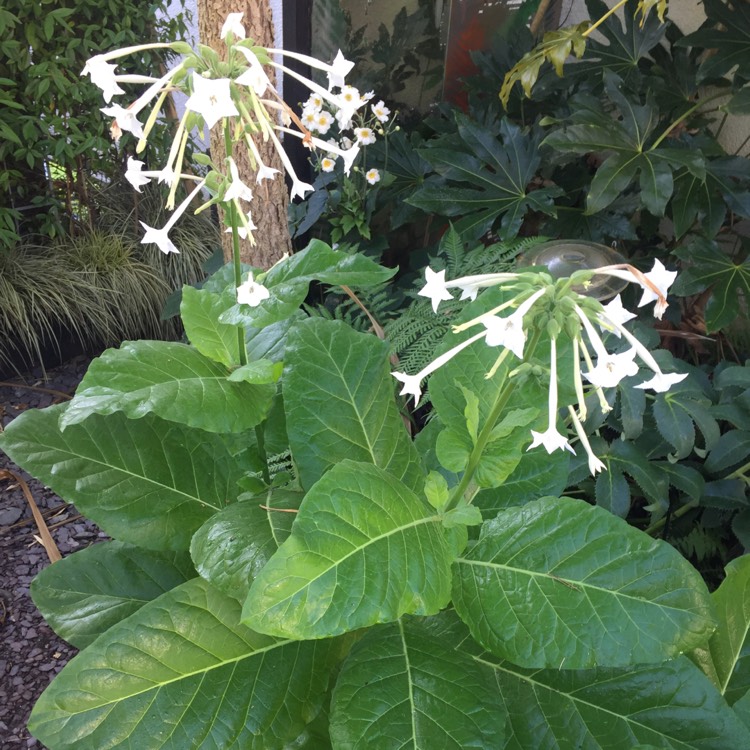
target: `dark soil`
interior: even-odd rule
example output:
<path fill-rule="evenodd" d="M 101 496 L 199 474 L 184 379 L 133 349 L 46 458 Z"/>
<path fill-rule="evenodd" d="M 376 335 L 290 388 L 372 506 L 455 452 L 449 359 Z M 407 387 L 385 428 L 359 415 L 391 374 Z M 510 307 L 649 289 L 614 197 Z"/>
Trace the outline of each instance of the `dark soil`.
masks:
<path fill-rule="evenodd" d="M 21 748 L 45 748 L 25 729 L 29 714 L 36 700 L 52 679 L 76 653 L 76 649 L 58 637 L 45 623 L 30 597 L 29 586 L 32 578 L 50 562 L 45 549 L 34 537 L 39 535 L 28 503 L 17 481 L 0 478 L 0 750 L 17 750 Z M 3 430 L 13 419 L 27 409 L 42 408 L 65 400 L 63 395 L 48 390 L 72 395 L 88 365 L 90 357 L 80 356 L 46 373 L 47 378 L 39 371 L 0 383 L 0 426 Z M 65 503 L 51 491 L 22 471 L 0 450 L 0 470 L 9 469 L 24 478 L 59 550 L 63 556 L 103 539 L 105 535 L 91 522 L 79 516 L 74 507 Z"/>

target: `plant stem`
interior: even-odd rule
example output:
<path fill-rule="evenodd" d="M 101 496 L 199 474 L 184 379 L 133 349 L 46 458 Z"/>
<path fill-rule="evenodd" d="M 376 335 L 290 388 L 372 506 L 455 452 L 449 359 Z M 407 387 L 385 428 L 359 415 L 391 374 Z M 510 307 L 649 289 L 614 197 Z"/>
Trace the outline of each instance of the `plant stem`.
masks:
<path fill-rule="evenodd" d="M 661 530 L 666 525 L 668 517 L 672 521 L 673 521 L 679 518 L 698 506 L 700 502 L 697 500 L 692 500 L 676 510 L 670 515 L 666 515 L 645 529 L 644 533 L 651 535 L 653 535 Z"/>
<path fill-rule="evenodd" d="M 710 102 L 720 98 L 724 98 L 728 95 L 723 91 L 698 101 L 678 118 L 670 124 L 651 146 L 650 150 L 656 149 L 667 136 L 672 132 L 674 128 L 690 116 L 696 111 Z"/>
<path fill-rule="evenodd" d="M 590 27 L 582 34 L 583 38 L 587 37 L 600 25 L 610 16 L 614 13 L 621 7 L 625 5 L 629 0 L 620 0 L 619 2 L 600 18 Z"/>
<path fill-rule="evenodd" d="M 225 209 L 228 217 L 232 232 L 232 252 L 235 288 L 238 288 L 242 283 L 242 275 L 240 255 L 240 240 L 238 230 L 238 220 L 234 203 L 233 201 L 229 201 L 226 205 Z M 245 332 L 244 327 L 237 327 L 239 362 L 241 366 L 247 364 L 247 357 L 245 341 Z M 232 144 L 230 120 L 225 117 L 224 128 L 225 151 L 227 158 L 232 158 Z"/>
<path fill-rule="evenodd" d="M 514 380 L 508 378 L 499 393 L 484 425 L 470 454 L 465 471 L 459 483 L 454 489 L 445 508 L 446 512 L 458 506 L 467 490 L 470 486 L 492 432 L 499 418 L 509 403 L 515 389 L 516 384 Z M 532 356 L 541 335 L 541 330 L 536 327 L 530 341 L 527 345 L 524 361 L 528 361 Z"/>

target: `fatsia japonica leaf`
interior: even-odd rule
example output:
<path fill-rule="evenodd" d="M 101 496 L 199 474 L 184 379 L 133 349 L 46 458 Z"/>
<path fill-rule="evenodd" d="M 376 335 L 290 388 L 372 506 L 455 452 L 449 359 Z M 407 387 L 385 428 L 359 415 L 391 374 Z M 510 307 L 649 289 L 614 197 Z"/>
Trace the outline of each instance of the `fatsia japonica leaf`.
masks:
<path fill-rule="evenodd" d="M 394 621 L 404 614 L 434 614 L 447 604 L 450 597 L 450 566 L 452 555 L 441 526 L 441 519 L 423 498 L 417 496 L 399 480 L 374 465 L 346 460 L 334 466 L 308 491 L 295 518 L 291 534 L 255 579 L 243 608 L 243 621 L 260 632 L 296 638 L 319 638 L 339 634 L 378 623 Z"/>
<path fill-rule="evenodd" d="M 93 415 L 81 424 L 72 425 L 62 432 L 57 425 L 66 404 L 39 411 L 31 410 L 16 418 L 0 437 L 0 446 L 13 460 L 94 521 L 110 535 L 123 541 L 154 549 L 187 549 L 192 535 L 207 518 L 235 499 L 239 493 L 237 481 L 254 467 L 245 454 L 238 454 L 235 442 L 218 435 L 163 421 L 149 415 L 137 420 L 128 419 L 120 412 L 107 416 Z"/>
<path fill-rule="evenodd" d="M 358 333 L 342 322 L 311 318 L 298 325 L 288 338 L 284 379 L 284 402 L 289 442 L 302 486 L 308 489 L 333 465 L 344 459 L 369 462 L 386 470 L 415 491 L 420 489 L 423 476 L 417 453 L 403 425 L 393 394 L 393 380 L 389 374 L 388 346 L 373 335 Z"/>
<path fill-rule="evenodd" d="M 268 289 L 270 296 L 256 307 L 235 304 L 220 315 L 220 322 L 235 325 L 246 325 L 257 329 L 285 319 L 295 314 L 307 295 L 310 283 L 315 280 L 332 285 L 364 286 L 381 284 L 393 276 L 397 270 L 383 267 L 361 253 L 351 254 L 334 249 L 316 238 L 304 249 L 272 267 L 260 281 Z"/>
<path fill-rule="evenodd" d="M 237 326 L 219 323 L 219 315 L 234 304 L 234 295 L 230 289 L 220 293 L 185 285 L 182 291 L 182 299 L 180 307 L 180 315 L 189 341 L 198 351 L 207 357 L 228 367 L 239 365 L 239 346 Z"/>
<path fill-rule="evenodd" d="M 261 496 L 230 505 L 209 518 L 192 538 L 190 551 L 198 573 L 222 592 L 242 602 L 247 596 L 251 582 L 290 533 L 291 526 L 302 498 L 302 492 L 277 488 Z"/>
<path fill-rule="evenodd" d="M 272 384 L 229 381 L 229 369 L 203 355 L 193 347 L 176 342 L 150 341 L 124 342 L 119 349 L 109 349 L 92 361 L 74 397 L 61 417 L 61 428 L 82 422 L 93 414 L 107 415 L 120 411 L 133 420 L 150 413 L 167 420 L 213 432 L 243 432 L 257 425 L 265 418 L 277 388 Z"/>
<path fill-rule="evenodd" d="M 166 593 L 109 630 L 65 667 L 36 703 L 30 719 L 31 732 L 48 746 L 60 750 L 137 747 L 143 750 L 199 747 L 244 750 L 281 750 L 291 745 L 321 708 L 329 677 L 328 668 L 335 641 L 289 642 L 258 634 L 239 624 L 240 605 L 198 577 Z"/>
<path fill-rule="evenodd" d="M 476 238 L 485 233 L 500 219 L 500 224 L 497 230 L 501 239 L 512 239 L 517 235 L 526 214 L 531 210 L 553 216 L 555 212 L 553 198 L 562 192 L 556 186 L 529 190 L 541 161 L 538 132 L 527 133 L 507 119 L 500 120 L 499 128 L 487 128 L 462 115 L 457 115 L 459 143 L 438 139 L 435 146 L 425 147 L 420 153 L 442 177 L 442 183 L 427 182 L 406 200 L 409 204 L 430 212 L 448 216 L 461 216 L 453 225 L 461 235 Z"/>
<path fill-rule="evenodd" d="M 31 594 L 36 606 L 56 633 L 79 649 L 85 648 L 100 634 L 138 610 L 145 604 L 195 576 L 195 571 L 187 552 L 158 552 L 115 541 L 107 541 L 78 551 L 43 569 L 31 583 Z"/>
<path fill-rule="evenodd" d="M 505 713 L 495 694 L 492 672 L 466 654 L 455 650 L 455 642 L 426 630 L 419 619 L 405 617 L 393 623 L 370 629 L 351 651 L 341 669 L 333 692 L 330 728 L 334 750 L 364 750 L 375 747 L 412 748 L 418 750 L 474 748 L 480 750 L 503 747 Z"/>
<path fill-rule="evenodd" d="M 712 603 L 700 575 L 669 544 L 653 539 L 604 510 L 570 498 L 544 498 L 503 512 L 483 526 L 479 540 L 454 562 L 453 604 L 476 640 L 492 653 L 525 667 L 584 668 L 595 666 L 622 666 L 670 659 L 706 640 L 714 628 Z"/>
<path fill-rule="evenodd" d="M 726 578 L 712 596 L 718 615 L 718 627 L 706 645 L 696 649 L 689 655 L 716 685 L 731 706 L 750 690 L 750 555 L 745 555 L 730 562 L 726 568 Z"/>

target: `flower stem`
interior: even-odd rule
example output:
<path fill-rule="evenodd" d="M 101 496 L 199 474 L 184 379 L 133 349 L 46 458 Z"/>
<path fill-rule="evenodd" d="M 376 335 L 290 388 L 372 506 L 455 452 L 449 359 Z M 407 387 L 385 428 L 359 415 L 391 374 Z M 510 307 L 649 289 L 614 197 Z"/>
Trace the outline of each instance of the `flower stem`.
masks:
<path fill-rule="evenodd" d="M 228 201 L 225 208 L 228 217 L 232 232 L 232 251 L 235 289 L 242 285 L 242 275 L 240 255 L 240 246 L 238 228 L 238 219 L 233 201 Z M 244 327 L 237 327 L 238 342 L 239 362 L 241 366 L 247 364 L 247 356 L 245 342 L 245 332 Z M 225 151 L 227 158 L 232 158 L 232 147 L 231 126 L 229 118 L 225 118 L 224 123 L 224 131 Z"/>
<path fill-rule="evenodd" d="M 459 483 L 454 489 L 445 508 L 445 512 L 451 510 L 460 504 L 471 484 L 493 430 L 498 420 L 510 401 L 516 386 L 515 380 L 508 378 L 498 394 L 486 421 L 478 436 L 475 444 L 468 459 L 467 466 Z M 537 345 L 541 335 L 541 328 L 536 328 L 527 346 L 524 361 L 529 361 Z"/>

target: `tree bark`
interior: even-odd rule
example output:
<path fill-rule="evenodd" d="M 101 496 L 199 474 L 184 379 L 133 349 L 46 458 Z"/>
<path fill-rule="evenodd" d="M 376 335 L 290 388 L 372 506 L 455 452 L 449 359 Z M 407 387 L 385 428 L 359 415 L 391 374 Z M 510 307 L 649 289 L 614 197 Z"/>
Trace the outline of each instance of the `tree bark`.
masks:
<path fill-rule="evenodd" d="M 241 240 L 240 245 L 241 260 L 255 267 L 268 268 L 291 250 L 291 241 L 288 229 L 287 214 L 289 197 L 283 176 L 284 170 L 272 143 L 259 141 L 257 145 L 264 164 L 280 171 L 275 180 L 265 180 L 256 185 L 256 172 L 251 165 L 251 160 L 245 147 L 241 145 L 235 146 L 233 154 L 242 181 L 253 189 L 254 199 L 249 205 L 253 221 L 257 228 L 254 232 L 255 246 L 248 240 Z M 221 54 L 226 45 L 220 38 L 221 27 L 229 13 L 244 11 L 243 22 L 248 36 L 262 46 L 274 47 L 273 15 L 267 0 L 198 0 L 198 24 L 201 43 L 210 46 Z M 210 134 L 210 146 L 213 160 L 218 164 L 224 164 L 225 150 L 223 131 L 218 123 Z M 230 260 L 232 255 L 231 233 L 222 233 L 222 243 L 225 260 Z M 275 71 L 269 67 L 266 71 L 271 81 L 275 82 Z M 223 223 L 223 213 L 220 209 L 220 219 Z"/>

